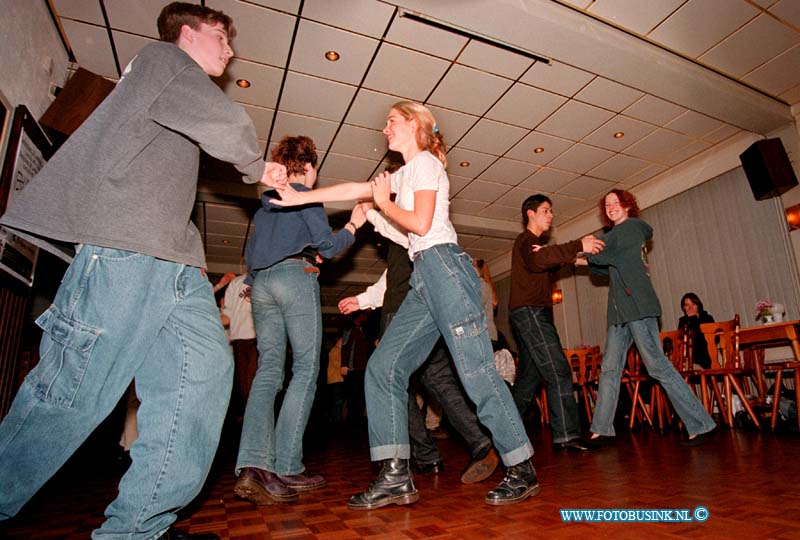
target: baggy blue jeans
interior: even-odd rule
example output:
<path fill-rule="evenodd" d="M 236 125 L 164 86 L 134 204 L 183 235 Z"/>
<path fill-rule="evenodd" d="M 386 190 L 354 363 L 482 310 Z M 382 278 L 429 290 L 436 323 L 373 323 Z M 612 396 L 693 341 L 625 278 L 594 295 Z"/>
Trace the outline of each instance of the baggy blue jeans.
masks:
<path fill-rule="evenodd" d="M 0 428 L 0 517 L 14 516 L 25 503 L 56 472 L 102 420 L 109 414 L 134 378 L 141 405 L 138 412 L 139 437 L 130 450 L 132 464 L 120 482 L 118 496 L 105 510 L 106 521 L 91 535 L 95 539 L 151 540 L 164 532 L 176 520 L 175 512 L 197 496 L 206 478 L 217 447 L 232 384 L 233 362 L 209 282 L 200 269 L 132 252 L 86 245 L 81 248 L 64 276 L 53 305 L 36 321 L 44 332 L 40 348 L 40 361 L 26 378 Z"/>
<path fill-rule="evenodd" d="M 531 306 L 524 306 L 513 310 L 510 314 L 510 320 L 520 347 L 520 353 L 517 376 L 511 392 L 520 414 L 524 414 L 534 398 L 535 392 L 540 382 L 546 383 L 546 394 L 554 443 L 563 443 L 578 438 L 580 434 L 580 424 L 577 405 L 573 391 L 572 373 L 569 363 L 564 354 L 558 334 L 554 325 L 551 308 Z"/>
<path fill-rule="evenodd" d="M 600 435 L 611 436 L 615 435 L 613 423 L 618 401 L 622 372 L 631 343 L 635 343 L 650 376 L 659 382 L 664 389 L 688 433 L 692 435 L 708 432 L 717 425 L 663 353 L 657 321 L 654 316 L 621 324 L 609 326 L 599 382 L 598 396 L 591 428 L 592 432 Z"/>
<path fill-rule="evenodd" d="M 257 272 L 251 288 L 251 300 L 259 353 L 258 366 L 247 402 L 236 467 L 237 476 L 244 467 L 255 467 L 282 475 L 300 474 L 305 470 L 303 463 L 303 438 L 314 398 L 320 362 L 322 327 L 318 274 L 314 266 L 302 260 L 288 259 Z M 275 399 L 283 384 L 287 344 L 287 335 L 292 349 L 292 374 L 276 423 L 274 409 Z"/>
<path fill-rule="evenodd" d="M 414 268 L 411 278 L 411 289 L 394 317 L 367 365 L 365 387 L 368 416 L 371 459 L 375 461 L 393 458 L 409 459 L 410 455 L 408 432 L 408 384 L 410 376 L 427 358 L 440 335 L 444 337 L 465 390 L 476 406 L 479 420 L 490 430 L 495 445 L 505 465 L 515 465 L 531 457 L 533 450 L 508 389 L 494 367 L 492 348 L 487 329 L 486 316 L 481 303 L 480 285 L 470 257 L 457 244 L 441 244 L 429 248 L 414 255 Z"/>

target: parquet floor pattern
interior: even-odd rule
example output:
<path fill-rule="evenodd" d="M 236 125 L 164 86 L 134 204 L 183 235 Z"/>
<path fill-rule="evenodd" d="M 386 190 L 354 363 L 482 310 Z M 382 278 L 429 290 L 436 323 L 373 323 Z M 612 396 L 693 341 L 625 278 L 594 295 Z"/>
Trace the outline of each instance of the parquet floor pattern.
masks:
<path fill-rule="evenodd" d="M 308 442 L 305 461 L 309 471 L 325 475 L 329 485 L 323 489 L 302 495 L 296 504 L 258 507 L 233 495 L 236 434 L 226 434 L 205 489 L 192 506 L 181 512 L 177 526 L 192 532 L 215 532 L 224 540 L 342 540 L 359 539 L 382 540 L 587 539 L 770 538 L 787 540 L 800 539 L 800 435 L 721 430 L 704 446 L 697 448 L 680 447 L 678 432 L 622 432 L 610 447 L 587 454 L 557 452 L 551 448 L 549 432 L 536 426 L 529 427 L 537 453 L 534 459 L 542 489 L 541 494 L 520 504 L 494 508 L 483 503 L 484 494 L 503 478 L 500 469 L 485 483 L 467 486 L 459 482 L 460 471 L 469 460 L 459 444 L 453 440 L 438 441 L 445 457 L 445 471 L 437 476 L 416 476 L 415 481 L 422 497 L 417 504 L 365 512 L 348 511 L 345 504 L 350 495 L 364 489 L 372 478 L 365 432 L 344 432 Z M 107 460 L 84 457 L 73 459 L 28 505 L 20 515 L 0 525 L 0 535 L 12 539 L 85 539 L 102 520 L 104 508 L 116 494 L 116 485 L 121 471 Z M 704 505 L 710 514 L 706 522 L 646 523 L 564 523 L 559 509 L 692 509 Z"/>

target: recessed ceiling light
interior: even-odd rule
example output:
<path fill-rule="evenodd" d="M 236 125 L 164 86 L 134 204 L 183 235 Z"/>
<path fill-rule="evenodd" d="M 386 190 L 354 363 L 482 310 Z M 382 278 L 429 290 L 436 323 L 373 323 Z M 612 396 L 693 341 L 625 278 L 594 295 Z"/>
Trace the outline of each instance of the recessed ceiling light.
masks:
<path fill-rule="evenodd" d="M 538 147 L 534 149 L 534 153 L 540 153 L 544 152 L 544 148 L 542 147 Z"/>
<path fill-rule="evenodd" d="M 614 133 L 613 137 L 619 139 L 625 136 L 624 132 L 619 131 L 621 132 L 618 132 Z"/>
<path fill-rule="evenodd" d="M 222 242 L 224 245 L 228 245 L 230 244 L 230 240 L 226 239 L 223 239 Z"/>
<path fill-rule="evenodd" d="M 244 79 L 237 79 L 235 84 L 241 88 L 248 88 L 252 85 L 251 84 L 248 80 Z"/>
<path fill-rule="evenodd" d="M 467 161 L 463 161 L 458 164 L 462 167 L 466 167 L 470 166 L 470 163 Z"/>
<path fill-rule="evenodd" d="M 333 62 L 337 61 L 340 59 L 340 55 L 337 51 L 330 50 L 325 53 L 325 58 L 330 61 Z"/>

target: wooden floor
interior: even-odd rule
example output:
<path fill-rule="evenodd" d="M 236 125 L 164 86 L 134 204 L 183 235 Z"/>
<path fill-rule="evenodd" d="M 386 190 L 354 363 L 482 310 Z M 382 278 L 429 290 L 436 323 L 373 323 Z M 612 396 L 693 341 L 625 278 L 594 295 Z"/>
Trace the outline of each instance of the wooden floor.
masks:
<path fill-rule="evenodd" d="M 190 507 L 181 512 L 177 525 L 192 532 L 215 532 L 223 539 L 362 539 L 480 539 L 693 538 L 800 539 L 800 437 L 795 432 L 776 435 L 768 432 L 720 430 L 707 445 L 697 448 L 681 447 L 676 430 L 661 434 L 646 430 L 634 433 L 622 432 L 613 446 L 583 456 L 551 449 L 549 431 L 533 423 L 529 428 L 537 452 L 534 458 L 542 490 L 539 496 L 506 508 L 485 506 L 483 497 L 503 476 L 499 469 L 489 481 L 469 486 L 459 483 L 459 473 L 468 460 L 460 445 L 451 439 L 439 442 L 445 457 L 445 472 L 437 476 L 417 476 L 415 481 L 422 497 L 417 504 L 359 513 L 346 509 L 347 497 L 365 488 L 371 478 L 365 432 L 343 432 L 311 441 L 305 457 L 308 470 L 326 476 L 328 487 L 301 496 L 299 502 L 288 505 L 258 507 L 233 496 L 233 466 L 238 434 L 229 428 L 204 492 Z M 102 520 L 104 507 L 113 499 L 122 467 L 84 448 L 28 505 L 20 515 L 0 525 L 0 535 L 13 539 L 85 539 Z M 648 523 L 563 523 L 559 509 L 693 509 L 706 506 L 710 515 L 705 522 Z"/>

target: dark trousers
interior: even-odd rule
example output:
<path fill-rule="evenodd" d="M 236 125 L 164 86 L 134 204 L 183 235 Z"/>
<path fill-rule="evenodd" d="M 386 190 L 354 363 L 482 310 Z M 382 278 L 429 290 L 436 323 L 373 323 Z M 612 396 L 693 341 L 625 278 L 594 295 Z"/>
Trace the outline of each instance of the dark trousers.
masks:
<path fill-rule="evenodd" d="M 471 404 L 466 400 L 464 392 L 453 370 L 444 341 L 440 339 L 426 361 L 414 376 L 429 396 L 438 401 L 449 423 L 464 440 L 472 458 L 477 455 L 484 449 L 492 445 L 491 441 L 483 431 Z M 409 437 L 411 444 L 412 459 L 419 464 L 433 463 L 442 459 L 441 453 L 427 431 L 421 409 L 418 405 L 411 386 L 409 398 Z"/>
<path fill-rule="evenodd" d="M 512 391 L 512 396 L 521 416 L 525 416 L 532 402 L 539 385 L 545 383 L 553 440 L 556 444 L 580 437 L 580 426 L 577 405 L 573 392 L 572 374 L 570 366 L 563 352 L 561 342 L 553 322 L 551 308 L 527 306 L 512 310 L 510 319 L 520 350 L 516 379 Z"/>
<path fill-rule="evenodd" d="M 243 415 L 248 398 L 250 390 L 258 365 L 258 353 L 256 339 L 240 339 L 231 341 L 231 345 L 233 349 L 234 363 L 234 390 L 231 402 L 231 408 L 235 410 L 237 415 Z"/>
<path fill-rule="evenodd" d="M 347 409 L 347 422 L 350 427 L 362 427 L 366 425 L 365 413 L 366 403 L 365 405 L 364 382 L 365 372 L 362 370 L 349 370 L 344 380 Z"/>

